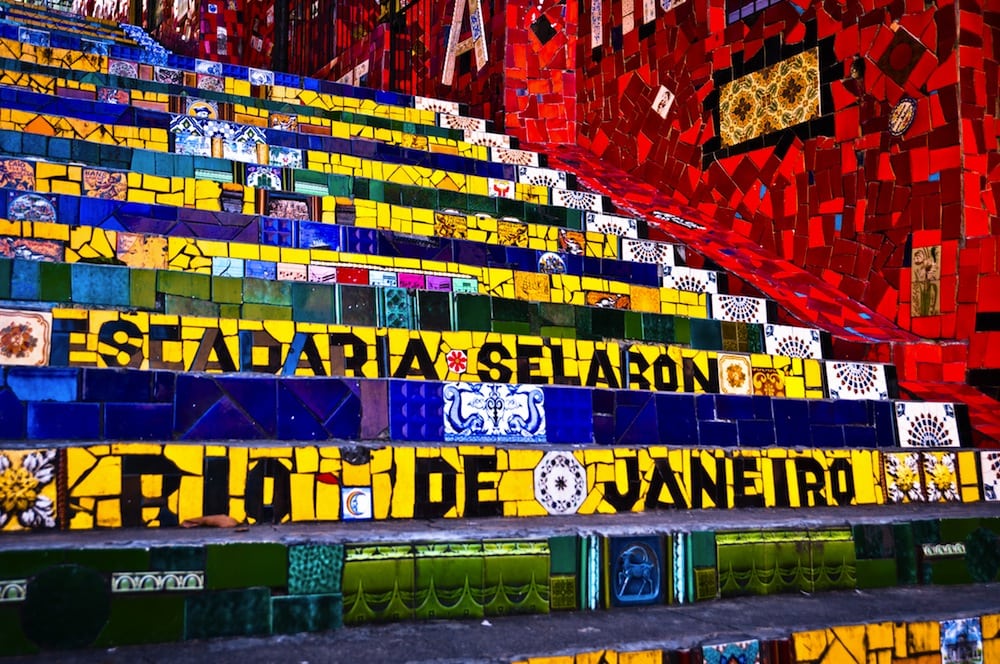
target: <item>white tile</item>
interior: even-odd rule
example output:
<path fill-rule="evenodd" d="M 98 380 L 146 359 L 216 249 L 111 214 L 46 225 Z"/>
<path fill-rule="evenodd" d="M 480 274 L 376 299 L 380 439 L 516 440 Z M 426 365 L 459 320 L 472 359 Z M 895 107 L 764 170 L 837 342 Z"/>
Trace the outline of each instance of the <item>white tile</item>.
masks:
<path fill-rule="evenodd" d="M 48 364 L 51 345 L 52 319 L 51 313 L 0 309 L 0 365 L 13 365 L 44 366 Z"/>
<path fill-rule="evenodd" d="M 764 330 L 765 352 L 769 354 L 790 357 L 818 359 L 823 359 L 821 335 L 818 330 L 793 326 L 773 324 L 766 324 Z M 765 311 L 766 318 L 766 307 L 762 306 Z"/>
<path fill-rule="evenodd" d="M 554 188 L 552 191 L 552 205 L 581 210 L 587 210 L 597 212 L 603 211 L 603 197 L 595 193 Z"/>
<path fill-rule="evenodd" d="M 686 291 L 702 293 L 718 293 L 718 276 L 715 271 L 683 266 L 675 266 L 665 265 L 663 272 L 662 287 Z"/>
<path fill-rule="evenodd" d="M 721 294 L 712 294 L 710 300 L 712 318 L 725 321 L 753 323 L 767 323 L 767 312 L 766 301 L 760 298 Z"/>
<path fill-rule="evenodd" d="M 560 188 L 565 189 L 567 185 L 567 173 L 553 169 L 526 166 L 518 166 L 517 181 L 521 183 L 526 183 L 553 188 Z"/>
<path fill-rule="evenodd" d="M 895 407 L 899 447 L 924 448 L 947 447 L 958 447 L 960 443 L 957 423 L 954 406 L 950 403 L 911 402 L 899 401 Z"/>
<path fill-rule="evenodd" d="M 546 510 L 551 515 L 576 513 L 588 495 L 587 474 L 581 463 L 569 452 L 548 452 L 535 467 L 533 476 L 534 482 L 535 498 Z"/>
<path fill-rule="evenodd" d="M 886 375 L 886 366 L 881 364 L 828 361 L 824 363 L 829 396 L 836 399 L 875 400 L 884 400 L 889 398 Z"/>
<path fill-rule="evenodd" d="M 1000 451 L 982 451 L 980 454 L 980 463 L 983 494 L 983 500 L 993 502 L 1000 502 Z"/>
<path fill-rule="evenodd" d="M 638 223 L 636 219 L 617 215 L 597 212 L 585 212 L 585 230 L 623 237 L 638 239 Z"/>

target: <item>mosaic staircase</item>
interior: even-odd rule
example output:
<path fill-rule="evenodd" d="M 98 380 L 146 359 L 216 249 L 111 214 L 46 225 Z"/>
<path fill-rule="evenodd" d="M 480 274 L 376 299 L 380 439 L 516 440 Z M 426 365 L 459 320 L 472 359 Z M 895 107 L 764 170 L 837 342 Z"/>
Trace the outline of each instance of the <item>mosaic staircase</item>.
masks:
<path fill-rule="evenodd" d="M 964 394 L 906 364 L 919 341 L 833 293 L 829 286 L 736 240 L 572 149 L 523 149 L 456 104 L 174 56 L 135 29 L 5 4 L 0 12 L 0 391 L 0 531 L 166 528 L 214 514 L 255 525 L 370 520 L 615 514 L 665 508 L 808 507 L 995 500 L 1000 454 L 968 448 L 990 440 L 995 417 L 984 403 L 926 397 Z M 918 562 L 912 548 L 994 538 L 1000 523 L 873 525 L 768 533 L 682 532 L 636 537 L 548 536 L 516 540 L 366 542 L 361 530 L 343 542 L 219 544 L 38 552 L 24 535 L 0 555 L 0 638 L 11 651 L 307 630 L 406 617 L 464 617 L 700 600 L 719 596 L 879 585 L 891 571 L 908 582 L 983 581 L 997 577 L 946 554 Z M 37 625 L 37 612 L 105 595 L 104 621 L 71 633 Z M 609 586 L 616 564 L 663 575 L 663 581 Z M 798 570 L 780 583 L 743 577 L 745 566 Z M 145 611 L 172 618 L 154 628 L 137 617 Z"/>

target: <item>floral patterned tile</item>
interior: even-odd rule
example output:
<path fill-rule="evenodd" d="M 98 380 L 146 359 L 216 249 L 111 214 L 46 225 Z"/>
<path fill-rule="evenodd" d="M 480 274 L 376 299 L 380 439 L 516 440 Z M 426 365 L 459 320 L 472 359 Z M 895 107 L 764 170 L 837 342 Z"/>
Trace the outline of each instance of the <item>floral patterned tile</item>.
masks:
<path fill-rule="evenodd" d="M 959 447 L 960 441 L 954 405 L 949 403 L 913 402 L 897 402 L 895 410 L 899 445 L 903 447 L 919 448 L 938 447 Z"/>
<path fill-rule="evenodd" d="M 750 357 L 745 355 L 723 354 L 719 353 L 718 360 L 720 392 L 727 394 L 737 394 L 750 395 L 754 393 L 753 384 L 753 372 Z"/>
<path fill-rule="evenodd" d="M 961 502 L 958 483 L 957 458 L 955 452 L 923 452 L 922 456 L 924 493 L 925 500 L 929 502 Z"/>
<path fill-rule="evenodd" d="M 585 500 L 588 493 L 587 474 L 582 464 L 569 452 L 560 451 L 546 453 L 536 467 L 533 474 L 535 498 L 551 515 L 576 513 Z"/>
<path fill-rule="evenodd" d="M 56 449 L 45 449 L 28 451 L 11 450 L 0 452 L 0 531 L 11 530 L 56 528 L 56 488 L 55 484 L 56 468 Z"/>
<path fill-rule="evenodd" d="M 818 330 L 782 325 L 770 324 L 765 326 L 765 352 L 772 355 L 778 355 L 790 357 L 819 359 L 823 359 L 823 351 L 821 335 Z"/>
<path fill-rule="evenodd" d="M 13 310 L 0 310 L 0 364 L 11 365 L 45 366 L 48 364 L 51 341 L 52 321 L 51 312 L 32 312 Z"/>
<path fill-rule="evenodd" d="M 885 365 L 876 364 L 828 361 L 824 365 L 828 389 L 828 393 L 831 398 L 865 400 L 863 399 L 882 400 L 888 399 L 888 390 Z"/>
<path fill-rule="evenodd" d="M 911 452 L 909 453 L 887 453 L 883 455 L 885 487 L 887 500 L 893 503 L 923 502 L 923 487 L 921 473 L 921 456 L 919 452 Z"/>

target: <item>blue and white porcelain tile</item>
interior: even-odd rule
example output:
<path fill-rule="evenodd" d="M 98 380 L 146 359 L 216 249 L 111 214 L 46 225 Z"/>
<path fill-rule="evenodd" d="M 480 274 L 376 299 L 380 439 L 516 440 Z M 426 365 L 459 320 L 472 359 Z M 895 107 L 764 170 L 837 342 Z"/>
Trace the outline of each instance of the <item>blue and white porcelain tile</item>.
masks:
<path fill-rule="evenodd" d="M 533 443 L 546 442 L 546 417 L 544 392 L 540 386 L 490 383 L 445 383 L 443 390 L 444 407 L 443 414 L 445 440 L 451 442 L 488 442 Z"/>
<path fill-rule="evenodd" d="M 859 363 L 832 361 L 826 361 L 824 365 L 829 397 L 835 399 L 882 400 L 889 399 L 885 365 L 868 363 Z"/>
<path fill-rule="evenodd" d="M 243 278 L 245 264 L 243 259 L 217 256 L 212 258 L 212 272 L 213 276 Z"/>
<path fill-rule="evenodd" d="M 980 617 L 967 618 L 941 621 L 940 626 L 941 652 L 942 664 L 983 664 L 983 643 Z"/>
<path fill-rule="evenodd" d="M 373 518 L 373 508 L 372 487 L 348 487 L 346 486 L 341 488 L 342 507 L 341 515 L 342 520 L 369 520 Z"/>
<path fill-rule="evenodd" d="M 718 293 L 718 275 L 716 271 L 681 266 L 665 265 L 663 271 L 662 287 L 700 293 Z"/>
<path fill-rule="evenodd" d="M 823 359 L 823 346 L 820 332 L 814 329 L 774 324 L 767 324 L 764 328 L 764 338 L 765 350 L 766 354 L 798 358 Z"/>
<path fill-rule="evenodd" d="M 202 60 L 196 60 L 195 65 L 195 73 L 206 74 L 216 76 L 223 76 L 222 65 L 220 62 Z"/>
<path fill-rule="evenodd" d="M 627 238 L 638 239 L 638 221 L 633 218 L 617 215 L 594 212 L 586 212 L 584 218 L 586 231 L 595 232 Z"/>
<path fill-rule="evenodd" d="M 919 448 L 958 447 L 960 443 L 958 428 L 954 405 L 950 403 L 920 402 L 911 402 L 899 401 L 895 406 L 898 439 L 900 447 Z"/>
<path fill-rule="evenodd" d="M 767 309 L 766 300 L 754 297 L 720 294 L 710 294 L 710 307 L 711 317 L 717 320 L 762 324 L 767 322 Z"/>
<path fill-rule="evenodd" d="M 546 510 L 550 515 L 565 514 L 575 514 L 583 504 L 588 494 L 587 473 L 583 466 L 570 452 L 562 451 L 547 452 L 536 466 L 533 474 L 535 498 Z"/>
<path fill-rule="evenodd" d="M 676 264 L 674 246 L 668 243 L 630 238 L 622 238 L 621 243 L 621 261 L 660 265 L 672 267 Z"/>
<path fill-rule="evenodd" d="M 253 85 L 274 85 L 274 72 L 270 70 L 251 68 L 248 69 L 248 73 L 247 80 Z"/>

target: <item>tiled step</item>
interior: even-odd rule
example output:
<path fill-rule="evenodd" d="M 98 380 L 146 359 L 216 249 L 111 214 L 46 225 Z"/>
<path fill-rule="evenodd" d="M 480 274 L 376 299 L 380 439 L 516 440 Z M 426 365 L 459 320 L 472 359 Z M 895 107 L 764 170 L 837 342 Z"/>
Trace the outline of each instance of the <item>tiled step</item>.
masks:
<path fill-rule="evenodd" d="M 285 265 L 273 275 L 260 271 L 256 277 L 214 266 L 212 275 L 129 267 L 127 280 L 120 277 L 123 269 L 84 262 L 67 263 L 17 259 L 0 259 L 0 300 L 14 299 L 17 306 L 112 305 L 132 310 L 173 315 L 277 320 L 415 329 L 427 331 L 461 330 L 512 333 L 554 338 L 599 340 L 618 339 L 682 345 L 693 349 L 753 353 L 764 353 L 764 326 L 568 304 L 526 302 L 479 294 L 475 280 L 442 274 L 369 270 L 353 267 Z M 41 259 L 40 246 L 0 237 L 5 250 L 15 254 L 33 251 Z M 891 385 L 891 373 L 885 375 Z"/>

